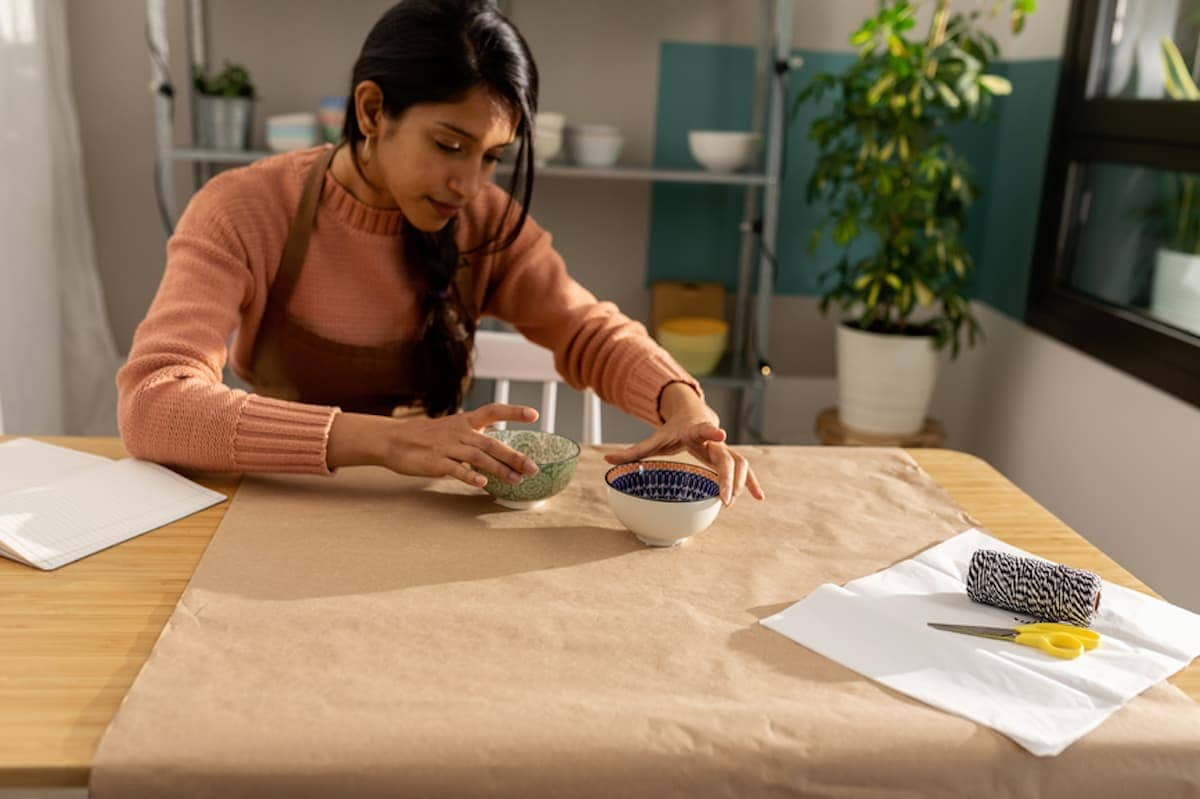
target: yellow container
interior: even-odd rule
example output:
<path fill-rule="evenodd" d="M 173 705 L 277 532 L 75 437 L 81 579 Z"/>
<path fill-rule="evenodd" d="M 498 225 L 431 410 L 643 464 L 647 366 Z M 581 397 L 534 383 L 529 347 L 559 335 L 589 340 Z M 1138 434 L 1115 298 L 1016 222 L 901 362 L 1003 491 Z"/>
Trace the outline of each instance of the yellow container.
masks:
<path fill-rule="evenodd" d="M 658 340 L 671 356 L 685 369 L 694 376 L 705 376 L 712 372 L 725 352 L 728 339 L 728 324 L 720 319 L 704 317 L 679 317 L 663 321 L 658 328 Z"/>

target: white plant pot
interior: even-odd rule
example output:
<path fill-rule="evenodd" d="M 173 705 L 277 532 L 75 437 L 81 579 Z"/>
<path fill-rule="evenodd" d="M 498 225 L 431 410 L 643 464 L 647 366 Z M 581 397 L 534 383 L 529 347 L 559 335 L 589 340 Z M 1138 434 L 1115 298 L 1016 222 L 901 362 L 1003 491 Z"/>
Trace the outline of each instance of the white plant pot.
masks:
<path fill-rule="evenodd" d="M 846 426 L 862 432 L 897 435 L 915 434 L 923 428 L 937 375 L 938 359 L 932 336 L 887 335 L 861 331 L 844 323 L 837 329 L 837 363 L 840 419 Z"/>
<path fill-rule="evenodd" d="M 1156 260 L 1151 297 L 1151 313 L 1161 320 L 1200 335 L 1200 255 L 1185 253 L 1164 248 L 1158 250 Z"/>

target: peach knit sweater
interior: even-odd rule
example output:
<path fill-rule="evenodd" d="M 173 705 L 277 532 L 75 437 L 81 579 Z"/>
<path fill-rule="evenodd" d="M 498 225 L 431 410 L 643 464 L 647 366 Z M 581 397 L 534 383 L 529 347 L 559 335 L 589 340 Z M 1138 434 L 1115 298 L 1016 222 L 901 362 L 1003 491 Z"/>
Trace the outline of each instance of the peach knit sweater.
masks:
<path fill-rule="evenodd" d="M 221 381 L 227 356 L 235 372 L 247 380 L 252 348 L 306 174 L 321 148 L 275 156 L 216 176 L 194 195 L 168 243 L 166 271 L 147 315 L 136 331 L 128 360 L 118 373 L 119 422 L 125 446 L 136 457 L 183 467 L 213 470 L 327 473 L 326 448 L 331 422 L 340 409 L 278 400 L 230 388 Z M 700 388 L 636 323 L 571 279 L 547 232 L 530 218 L 514 245 L 493 256 L 472 255 L 474 307 L 511 324 L 531 340 L 552 350 L 559 371 L 573 387 L 593 386 L 601 398 L 650 423 L 659 424 L 658 400 L 663 387 L 676 380 Z M 349 344 L 372 346 L 417 336 L 421 319 L 419 265 L 405 263 L 400 238 L 402 214 L 361 204 L 327 172 L 303 271 L 291 300 L 290 315 L 317 334 Z M 464 252 L 492 231 L 509 195 L 490 183 L 460 214 L 459 245 Z"/>

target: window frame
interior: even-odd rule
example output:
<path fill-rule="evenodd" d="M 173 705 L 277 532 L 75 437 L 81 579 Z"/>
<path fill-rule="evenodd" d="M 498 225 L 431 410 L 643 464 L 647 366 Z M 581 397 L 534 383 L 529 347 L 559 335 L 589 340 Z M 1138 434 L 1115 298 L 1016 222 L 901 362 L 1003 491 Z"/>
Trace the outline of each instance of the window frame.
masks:
<path fill-rule="evenodd" d="M 1074 261 L 1074 222 L 1084 173 L 1089 162 L 1105 162 L 1200 173 L 1200 102 L 1090 98 L 1086 96 L 1090 65 L 1100 22 L 1112 1 L 1072 0 L 1045 176 L 1025 319 L 1028 325 L 1195 406 L 1200 407 L 1200 336 L 1185 333 L 1136 310 L 1074 292 L 1063 279 Z M 1190 141 L 1184 131 L 1196 131 Z"/>

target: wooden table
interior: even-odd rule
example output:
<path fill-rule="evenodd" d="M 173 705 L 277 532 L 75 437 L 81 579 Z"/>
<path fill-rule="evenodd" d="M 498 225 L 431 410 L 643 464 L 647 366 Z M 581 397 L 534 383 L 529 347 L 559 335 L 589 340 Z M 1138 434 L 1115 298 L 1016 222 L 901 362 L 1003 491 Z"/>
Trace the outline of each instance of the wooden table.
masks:
<path fill-rule="evenodd" d="M 87 786 L 92 759 L 103 733 L 152 648 L 229 505 L 229 501 L 53 572 L 41 572 L 0 558 L 0 724 L 0 798 L 5 788 L 45 786 Z M 1097 571 L 1107 580 L 1153 594 L 1145 585 L 1062 523 L 981 459 L 949 450 L 917 449 L 909 454 L 992 534 L 1012 544 L 1052 560 Z M 44 438 L 48 442 L 111 457 L 126 455 L 118 439 Z M 1170 680 L 1195 699 L 1200 700 L 1200 663 L 1199 659 Z M 239 484 L 235 475 L 192 475 L 199 483 L 232 497 Z"/>

